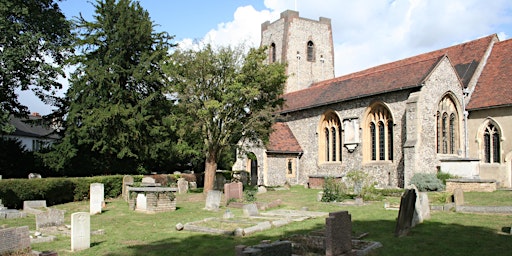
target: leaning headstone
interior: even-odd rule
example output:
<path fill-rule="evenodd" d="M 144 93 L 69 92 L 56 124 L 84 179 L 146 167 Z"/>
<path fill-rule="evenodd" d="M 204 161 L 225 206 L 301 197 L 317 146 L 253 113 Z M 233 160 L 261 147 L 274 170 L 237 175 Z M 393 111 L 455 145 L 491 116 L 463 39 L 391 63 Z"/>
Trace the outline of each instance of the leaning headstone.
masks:
<path fill-rule="evenodd" d="M 258 208 L 256 204 L 245 204 L 247 205 L 243 205 L 243 212 L 245 217 L 258 216 L 259 216 L 259 213 Z"/>
<path fill-rule="evenodd" d="M 129 200 L 128 199 L 128 195 L 127 186 L 132 185 L 133 185 L 134 181 L 134 180 L 133 176 L 129 175 L 125 175 L 124 177 L 123 175 L 122 192 L 122 196 L 125 201 Z"/>
<path fill-rule="evenodd" d="M 412 226 L 412 222 L 414 214 L 415 208 L 416 198 L 416 194 L 414 189 L 406 189 L 404 193 L 401 198 L 399 213 L 395 230 L 395 236 L 400 237 L 404 236 L 408 234 Z"/>
<path fill-rule="evenodd" d="M 205 209 L 211 211 L 216 211 L 219 209 L 221 200 L 222 192 L 217 190 L 209 190 L 207 193 L 206 203 L 205 205 Z"/>
<path fill-rule="evenodd" d="M 458 188 L 454 190 L 454 202 L 456 206 L 463 205 L 464 205 L 464 193 L 462 189 L 460 188 Z"/>
<path fill-rule="evenodd" d="M 90 248 L 90 215 L 85 212 L 79 212 L 71 214 L 71 251 L 77 251 L 86 249 Z"/>
<path fill-rule="evenodd" d="M 102 207 L 104 200 L 104 184 L 100 183 L 94 183 L 90 184 L 90 214 L 92 215 L 97 214 L 102 212 Z"/>
<path fill-rule="evenodd" d="M 242 199 L 243 197 L 243 184 L 240 182 L 234 182 L 230 183 L 226 183 L 224 186 L 224 191 L 226 203 L 229 203 L 230 200 L 235 199 Z"/>
<path fill-rule="evenodd" d="M 35 214 L 36 224 L 36 229 L 38 230 L 42 228 L 56 226 L 60 226 L 64 225 L 64 218 L 65 210 L 54 209 L 52 208 L 48 208 L 48 210 L 44 212 L 42 212 Z"/>
<path fill-rule="evenodd" d="M 344 255 L 350 255 L 352 252 L 352 232 L 351 215 L 346 211 L 340 211 L 338 212 L 329 213 L 329 217 L 326 218 L 325 241 L 325 256 Z"/>
<path fill-rule="evenodd" d="M 188 181 L 184 178 L 178 178 L 177 182 L 178 188 L 178 193 L 180 194 L 187 193 L 189 189 Z"/>

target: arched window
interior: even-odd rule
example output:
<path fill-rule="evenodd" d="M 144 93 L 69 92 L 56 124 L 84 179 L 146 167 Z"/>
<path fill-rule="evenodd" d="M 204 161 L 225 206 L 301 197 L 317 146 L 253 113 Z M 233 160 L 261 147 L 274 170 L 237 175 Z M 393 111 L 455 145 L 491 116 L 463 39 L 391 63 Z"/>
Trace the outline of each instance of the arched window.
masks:
<path fill-rule="evenodd" d="M 393 161 L 393 126 L 394 126 L 391 114 L 385 105 L 378 103 L 371 106 L 368 111 L 365 122 L 367 128 L 364 136 L 366 139 L 363 145 L 364 149 L 364 161 Z"/>
<path fill-rule="evenodd" d="M 496 125 L 491 122 L 489 122 L 485 128 L 483 135 L 484 162 L 489 163 L 500 163 L 501 159 L 500 154 L 501 149 L 500 146 L 500 134 L 498 129 Z"/>
<path fill-rule="evenodd" d="M 315 61 L 315 52 L 314 45 L 312 41 L 308 41 L 307 46 L 307 61 Z"/>
<path fill-rule="evenodd" d="M 334 112 L 330 111 L 324 114 L 319 126 L 321 132 L 319 138 L 319 158 L 320 162 L 337 162 L 341 161 L 341 149 L 341 123 L 337 115 Z"/>
<path fill-rule="evenodd" d="M 275 43 L 272 43 L 270 46 L 270 51 L 269 55 L 270 59 L 270 63 L 274 63 L 276 60 L 276 47 Z"/>
<path fill-rule="evenodd" d="M 441 101 L 438 106 L 437 119 L 437 152 L 440 154 L 456 154 L 459 147 L 459 120 L 456 106 L 454 102 L 450 96 L 445 96 Z"/>

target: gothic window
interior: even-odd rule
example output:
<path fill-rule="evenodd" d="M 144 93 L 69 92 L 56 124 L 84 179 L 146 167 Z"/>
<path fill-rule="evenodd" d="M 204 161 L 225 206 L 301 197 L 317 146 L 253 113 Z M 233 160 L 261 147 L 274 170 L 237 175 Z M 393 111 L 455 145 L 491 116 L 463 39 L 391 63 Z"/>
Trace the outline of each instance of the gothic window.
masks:
<path fill-rule="evenodd" d="M 307 46 L 307 61 L 311 61 L 309 62 L 315 61 L 314 54 L 315 51 L 313 42 L 312 41 L 308 41 Z"/>
<path fill-rule="evenodd" d="M 274 63 L 276 60 L 276 47 L 275 43 L 272 43 L 270 47 L 270 52 L 269 57 L 270 55 L 270 63 Z"/>
<path fill-rule="evenodd" d="M 342 148 L 341 137 L 341 123 L 337 115 L 334 112 L 330 111 L 324 114 L 320 123 L 319 132 L 320 130 L 319 143 L 319 162 L 337 162 L 341 161 L 341 152 Z"/>
<path fill-rule="evenodd" d="M 497 128 L 493 123 L 489 122 L 484 131 L 483 137 L 484 161 L 487 163 L 499 163 L 501 159 L 500 154 L 500 134 Z"/>
<path fill-rule="evenodd" d="M 366 124 L 364 134 L 365 139 L 363 144 L 364 150 L 364 161 L 393 161 L 393 120 L 390 112 L 386 106 L 380 103 L 376 103 L 371 106 L 368 111 L 365 122 Z"/>
<path fill-rule="evenodd" d="M 437 119 L 437 152 L 440 154 L 456 154 L 459 147 L 459 125 L 458 127 L 459 120 L 456 106 L 454 102 L 450 96 L 445 96 L 441 101 L 438 106 Z"/>

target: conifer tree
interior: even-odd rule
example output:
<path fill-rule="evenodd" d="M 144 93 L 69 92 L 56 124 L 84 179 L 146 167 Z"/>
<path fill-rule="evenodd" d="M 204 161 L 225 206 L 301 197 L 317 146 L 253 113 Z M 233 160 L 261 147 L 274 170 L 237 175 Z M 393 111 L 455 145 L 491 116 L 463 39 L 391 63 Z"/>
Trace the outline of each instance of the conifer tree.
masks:
<path fill-rule="evenodd" d="M 76 55 L 73 60 L 78 69 L 72 74 L 66 98 L 69 104 L 65 136 L 61 144 L 57 145 L 53 156 L 47 156 L 47 163 L 53 163 L 53 168 L 70 168 L 69 163 L 78 162 L 80 157 L 98 172 L 105 173 L 116 173 L 140 171 L 151 171 L 158 166 L 158 161 L 169 156 L 171 145 L 171 104 L 163 93 L 165 78 L 160 66 L 167 59 L 172 37 L 165 33 L 156 33 L 148 12 L 141 7 L 139 3 L 128 0 L 100 0 L 95 5 L 94 21 L 88 21 L 80 16 L 75 22 L 77 34 Z M 85 161 L 83 155 L 88 155 Z"/>

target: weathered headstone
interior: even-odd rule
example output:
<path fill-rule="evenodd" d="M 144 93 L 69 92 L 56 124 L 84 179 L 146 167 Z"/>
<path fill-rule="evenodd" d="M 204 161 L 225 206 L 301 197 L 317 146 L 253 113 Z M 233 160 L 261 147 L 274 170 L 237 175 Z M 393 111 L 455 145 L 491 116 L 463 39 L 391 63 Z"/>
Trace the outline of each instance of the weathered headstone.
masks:
<path fill-rule="evenodd" d="M 152 183 L 156 183 L 156 181 L 153 177 L 149 176 L 145 176 L 143 177 L 141 182 L 143 183 L 147 183 L 151 184 Z"/>
<path fill-rule="evenodd" d="M 47 207 L 46 200 L 28 200 L 23 202 L 23 210 L 28 213 L 35 214 L 40 213 L 47 210 Z"/>
<path fill-rule="evenodd" d="M 228 202 L 232 199 L 242 199 L 243 197 L 243 184 L 240 182 L 234 182 L 230 183 L 226 183 L 224 186 L 224 191 L 226 203 L 230 203 Z"/>
<path fill-rule="evenodd" d="M 207 193 L 207 195 L 205 207 L 206 210 L 215 211 L 216 211 L 219 209 L 221 200 L 222 192 L 217 190 L 209 190 Z"/>
<path fill-rule="evenodd" d="M 404 236 L 408 234 L 412 226 L 413 216 L 414 216 L 416 199 L 416 194 L 414 189 L 406 189 L 404 193 L 401 198 L 399 213 L 395 230 L 395 236 L 400 237 Z"/>
<path fill-rule="evenodd" d="M 178 188 L 178 193 L 180 194 L 187 193 L 189 189 L 189 185 L 187 180 L 184 178 L 178 178 L 177 182 Z"/>
<path fill-rule="evenodd" d="M 259 214 L 258 208 L 256 204 L 245 204 L 247 205 L 243 205 L 243 212 L 245 217 L 258 216 Z"/>
<path fill-rule="evenodd" d="M 460 188 L 456 188 L 454 191 L 454 202 L 456 206 L 463 205 L 464 205 L 464 193 L 462 189 Z"/>
<path fill-rule="evenodd" d="M 352 251 L 352 232 L 351 215 L 346 211 L 341 211 L 337 212 L 329 213 L 329 217 L 326 218 L 325 241 L 326 256 L 343 255 L 351 255 Z"/>
<path fill-rule="evenodd" d="M 144 193 L 140 193 L 137 195 L 136 202 L 136 210 L 146 211 L 147 209 L 147 199 Z"/>
<path fill-rule="evenodd" d="M 79 212 L 71 214 L 71 251 L 77 251 L 90 248 L 90 215 L 85 212 Z"/>
<path fill-rule="evenodd" d="M 254 255 L 263 256 L 277 256 L 275 255 L 284 256 L 292 256 L 292 243 L 289 241 L 277 241 L 272 243 L 267 243 L 263 242 L 257 245 L 249 247 L 243 245 L 239 245 L 235 247 L 235 256 L 250 256 Z"/>
<path fill-rule="evenodd" d="M 134 180 L 133 176 L 129 175 L 125 175 L 124 177 L 123 175 L 122 192 L 122 196 L 125 201 L 129 200 L 128 199 L 128 197 L 127 186 L 132 185 L 133 185 Z"/>
<path fill-rule="evenodd" d="M 409 187 L 414 190 L 416 195 L 415 208 L 413 218 L 411 225 L 411 227 L 413 227 L 420 223 L 423 223 L 424 220 L 427 220 L 431 218 L 430 211 L 430 206 L 428 198 L 428 194 L 425 192 L 420 192 L 414 184 L 413 184 Z"/>
<path fill-rule="evenodd" d="M 225 182 L 226 184 L 226 179 L 223 173 L 219 171 L 217 172 L 216 172 L 214 184 L 214 190 L 218 190 L 221 191 L 224 187 Z"/>
<path fill-rule="evenodd" d="M 91 215 L 101 213 L 102 211 L 102 207 L 104 200 L 104 184 L 100 183 L 94 183 L 90 184 L 90 213 Z"/>
<path fill-rule="evenodd" d="M 65 211 L 63 210 L 48 208 L 48 210 L 43 212 L 37 213 L 35 214 L 36 224 L 36 229 L 39 230 L 40 228 L 56 226 L 60 226 L 64 225 L 64 217 Z"/>
<path fill-rule="evenodd" d="M 197 182 L 193 181 L 191 182 L 189 182 L 189 189 L 195 190 L 196 188 L 197 190 Z"/>
<path fill-rule="evenodd" d="M 17 254 L 9 254 L 16 251 L 31 249 L 30 248 L 30 234 L 28 226 L 18 227 L 6 228 L 0 229 L 0 255 L 19 255 Z"/>

